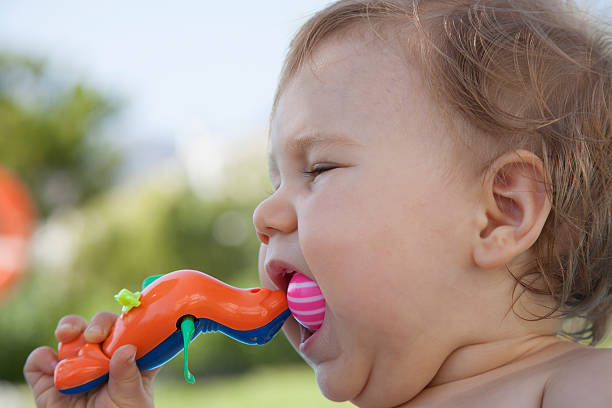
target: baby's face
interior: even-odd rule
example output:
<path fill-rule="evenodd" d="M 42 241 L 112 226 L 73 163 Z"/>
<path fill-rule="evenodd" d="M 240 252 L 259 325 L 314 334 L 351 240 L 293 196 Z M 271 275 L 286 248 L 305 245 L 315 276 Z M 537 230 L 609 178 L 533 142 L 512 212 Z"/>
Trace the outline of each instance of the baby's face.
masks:
<path fill-rule="evenodd" d="M 401 61 L 396 50 L 383 49 L 381 43 L 346 40 L 322 45 L 315 54 L 314 61 L 299 72 L 284 91 L 272 124 L 270 145 L 271 179 L 276 191 L 256 208 L 253 220 L 263 242 L 260 254 L 260 277 L 265 287 L 286 289 L 288 277 L 282 273 L 297 270 L 317 281 L 327 301 L 323 327 L 310 337 L 292 318 L 283 327 L 290 341 L 315 371 L 320 388 L 328 398 L 381 406 L 412 390 L 419 392 L 431 379 L 447 355 L 458 346 L 469 327 L 478 287 L 465 273 L 472 265 L 469 234 L 473 229 L 466 214 L 473 212 L 476 178 L 453 166 L 459 158 L 445 124 L 422 86 L 417 71 Z"/>

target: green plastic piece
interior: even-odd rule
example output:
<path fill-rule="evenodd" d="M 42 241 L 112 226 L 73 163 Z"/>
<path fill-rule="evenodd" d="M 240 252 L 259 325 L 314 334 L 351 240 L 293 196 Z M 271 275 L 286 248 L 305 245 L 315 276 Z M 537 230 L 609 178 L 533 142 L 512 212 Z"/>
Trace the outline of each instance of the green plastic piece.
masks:
<path fill-rule="evenodd" d="M 122 313 L 128 312 L 130 310 L 134 307 L 140 306 L 140 292 L 133 293 L 127 289 L 123 288 L 114 297 L 122 306 Z"/>
<path fill-rule="evenodd" d="M 150 284 L 159 278 L 165 275 L 166 274 L 161 274 L 157 275 L 153 275 L 148 277 L 143 280 L 141 290 L 143 290 Z"/>
<path fill-rule="evenodd" d="M 189 372 L 188 367 L 188 347 L 193 335 L 195 330 L 193 318 L 189 317 L 185 317 L 181 323 L 181 330 L 183 338 L 184 344 L 184 375 L 186 382 L 191 384 L 195 383 L 195 379 L 193 375 Z"/>

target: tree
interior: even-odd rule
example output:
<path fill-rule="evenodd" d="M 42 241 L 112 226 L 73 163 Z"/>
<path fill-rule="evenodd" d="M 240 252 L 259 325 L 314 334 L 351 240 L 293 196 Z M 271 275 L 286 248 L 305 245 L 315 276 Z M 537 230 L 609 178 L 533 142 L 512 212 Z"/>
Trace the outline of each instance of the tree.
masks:
<path fill-rule="evenodd" d="M 0 54 L 0 164 L 9 168 L 27 184 L 31 191 L 42 219 L 58 208 L 64 208 L 83 203 L 110 185 L 120 161 L 120 156 L 101 135 L 101 130 L 115 109 L 109 99 L 83 84 L 63 84 L 46 69 L 43 62 L 12 55 Z"/>

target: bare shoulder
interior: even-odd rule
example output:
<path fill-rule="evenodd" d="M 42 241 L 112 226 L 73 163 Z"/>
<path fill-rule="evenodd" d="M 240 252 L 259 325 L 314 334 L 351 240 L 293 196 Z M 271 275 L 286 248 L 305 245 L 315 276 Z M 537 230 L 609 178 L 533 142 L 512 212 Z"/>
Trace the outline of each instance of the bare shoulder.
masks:
<path fill-rule="evenodd" d="M 603 408 L 612 406 L 612 349 L 581 347 L 566 354 L 558 368 L 550 377 L 545 385 L 542 402 L 542 408 L 563 408 L 568 407 Z"/>

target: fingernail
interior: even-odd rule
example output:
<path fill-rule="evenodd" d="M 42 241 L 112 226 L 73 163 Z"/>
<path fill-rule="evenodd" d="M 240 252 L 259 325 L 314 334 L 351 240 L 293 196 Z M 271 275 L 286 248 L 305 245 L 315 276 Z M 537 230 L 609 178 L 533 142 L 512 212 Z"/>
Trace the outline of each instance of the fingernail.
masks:
<path fill-rule="evenodd" d="M 96 337 L 102 334 L 102 330 L 99 326 L 95 325 L 93 326 L 91 326 L 86 329 L 86 333 L 87 337 Z"/>
<path fill-rule="evenodd" d="M 72 331 L 70 330 L 75 330 L 75 328 L 73 325 L 66 323 L 62 324 L 56 329 L 59 331 L 63 331 L 67 330 Z"/>
<path fill-rule="evenodd" d="M 57 366 L 58 362 L 56 361 L 52 361 L 50 365 L 51 366 L 51 370 L 54 371 L 56 366 Z"/>
<path fill-rule="evenodd" d="M 135 347 L 134 349 L 130 356 L 128 361 L 132 362 L 135 361 L 135 358 L 137 350 Z"/>

